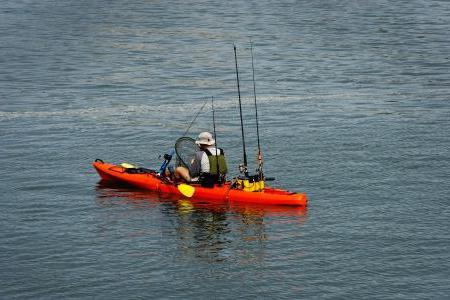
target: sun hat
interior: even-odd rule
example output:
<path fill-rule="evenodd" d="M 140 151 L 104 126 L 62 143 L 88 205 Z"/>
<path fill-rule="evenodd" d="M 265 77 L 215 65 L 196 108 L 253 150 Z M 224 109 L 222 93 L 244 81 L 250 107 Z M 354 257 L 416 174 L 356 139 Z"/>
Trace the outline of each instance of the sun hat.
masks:
<path fill-rule="evenodd" d="M 198 137 L 196 141 L 195 142 L 196 144 L 201 145 L 201 144 L 210 146 L 215 144 L 215 140 L 213 138 L 212 134 L 208 132 L 201 132 Z"/>

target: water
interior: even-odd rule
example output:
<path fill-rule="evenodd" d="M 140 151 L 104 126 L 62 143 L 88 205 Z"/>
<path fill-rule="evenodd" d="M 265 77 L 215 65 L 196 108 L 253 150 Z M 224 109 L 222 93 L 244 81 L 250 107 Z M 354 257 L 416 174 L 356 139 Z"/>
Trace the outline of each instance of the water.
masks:
<path fill-rule="evenodd" d="M 0 5 L 0 182 L 1 194 L 0 299 L 67 298 L 176 298 L 443 299 L 450 295 L 449 250 L 450 106 L 448 96 L 450 92 L 450 4 L 446 1 L 172 1 L 4 1 Z M 225 148 L 231 169 L 242 160 L 232 44 L 237 43 L 248 150 L 252 164 L 256 145 L 252 103 L 251 63 L 248 40 L 254 41 L 261 134 L 266 174 L 277 178 L 276 185 L 309 194 L 310 204 L 308 210 L 191 203 L 184 199 L 165 199 L 152 194 L 98 184 L 98 177 L 89 164 L 96 158 L 114 162 L 126 161 L 155 169 L 160 163 L 157 157 L 172 145 L 207 98 L 214 95 L 220 147 Z M 201 113 L 190 134 L 211 129 L 211 112 Z"/>

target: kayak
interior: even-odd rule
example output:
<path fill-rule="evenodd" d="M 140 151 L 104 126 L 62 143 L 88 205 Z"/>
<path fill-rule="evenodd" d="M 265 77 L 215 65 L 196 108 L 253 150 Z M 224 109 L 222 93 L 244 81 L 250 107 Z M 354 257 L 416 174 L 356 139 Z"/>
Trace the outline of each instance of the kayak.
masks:
<path fill-rule="evenodd" d="M 199 184 L 191 184 L 195 189 L 193 198 L 216 202 L 227 202 L 246 203 L 268 205 L 276 205 L 299 206 L 306 207 L 308 202 L 307 197 L 304 193 L 298 193 L 270 187 L 265 187 L 263 191 L 255 192 L 249 192 L 233 188 L 231 182 L 227 182 L 221 185 L 215 185 L 211 188 L 203 187 Z M 92 164 L 100 176 L 102 180 L 113 183 L 130 185 L 141 189 L 148 190 L 162 194 L 168 194 L 182 197 L 183 195 L 178 189 L 176 184 L 164 177 L 159 176 L 156 171 L 147 169 L 136 169 L 136 171 L 132 171 L 119 165 L 104 162 L 98 159 Z"/>
<path fill-rule="evenodd" d="M 195 189 L 192 198 L 215 202 L 247 203 L 251 204 L 297 206 L 298 207 L 306 207 L 308 202 L 306 194 L 293 192 L 281 189 L 266 186 L 262 191 L 250 192 L 234 188 L 231 181 L 228 181 L 220 185 L 217 184 L 212 187 L 203 187 L 199 184 L 189 183 Z M 159 194 L 166 194 L 176 196 L 183 197 L 176 184 L 166 178 L 159 175 L 156 171 L 147 169 L 129 169 L 122 166 L 104 162 L 98 159 L 92 164 L 100 176 L 102 180 L 117 184 L 124 184 L 138 188 L 155 192 Z"/>

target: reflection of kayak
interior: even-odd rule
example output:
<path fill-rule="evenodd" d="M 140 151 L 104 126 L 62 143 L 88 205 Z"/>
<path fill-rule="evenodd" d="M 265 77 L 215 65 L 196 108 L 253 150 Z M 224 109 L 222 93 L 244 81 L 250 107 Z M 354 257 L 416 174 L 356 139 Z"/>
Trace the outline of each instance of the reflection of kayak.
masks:
<path fill-rule="evenodd" d="M 257 192 L 248 192 L 232 188 L 230 188 L 230 181 L 220 186 L 216 185 L 212 188 L 207 188 L 197 184 L 192 184 L 195 188 L 193 198 L 217 202 L 223 202 L 228 201 L 232 203 L 249 203 L 265 205 L 285 205 L 306 207 L 307 203 L 307 198 L 305 194 L 292 192 L 275 188 L 265 187 L 263 191 Z M 127 184 L 142 189 L 153 191 L 162 194 L 168 194 L 176 196 L 182 196 L 176 185 L 168 180 L 157 175 L 155 171 L 148 170 L 133 172 L 121 166 L 102 162 L 101 160 L 97 160 L 92 164 L 103 180 L 120 184 Z"/>
<path fill-rule="evenodd" d="M 294 222 L 303 223 L 307 217 L 307 207 L 297 206 L 275 205 L 261 205 L 249 203 L 236 202 L 232 203 L 228 202 L 209 201 L 202 199 L 188 198 L 167 194 L 159 194 L 155 192 L 147 190 L 137 189 L 132 186 L 117 185 L 117 183 L 101 180 L 96 187 L 99 205 L 110 206 L 118 203 L 136 205 L 142 205 L 142 207 L 156 207 L 159 205 L 170 204 L 177 208 L 180 213 L 204 212 L 221 213 L 234 212 L 243 216 L 254 217 L 286 217 L 290 219 L 280 219 L 281 222 Z"/>

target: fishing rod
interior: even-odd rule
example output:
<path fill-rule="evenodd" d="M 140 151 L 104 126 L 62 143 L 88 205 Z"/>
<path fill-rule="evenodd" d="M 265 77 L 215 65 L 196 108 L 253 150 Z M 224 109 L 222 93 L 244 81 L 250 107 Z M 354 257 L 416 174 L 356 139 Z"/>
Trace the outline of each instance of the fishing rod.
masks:
<path fill-rule="evenodd" d="M 241 100 L 240 89 L 239 78 L 238 67 L 236 50 L 236 46 L 234 45 L 233 44 L 234 50 L 235 60 L 236 72 L 237 84 L 239 103 L 240 116 L 241 128 L 242 138 L 243 150 L 243 154 L 244 162 L 243 166 L 240 166 L 240 171 L 246 175 L 248 177 L 247 163 L 247 159 L 245 143 L 244 131 L 243 122 L 242 109 Z"/>
<path fill-rule="evenodd" d="M 213 127 L 215 143 L 216 166 L 217 170 L 217 176 L 219 179 L 220 175 L 218 153 L 218 147 L 216 131 L 215 120 L 214 100 L 214 99 L 215 98 L 211 97 L 211 102 L 213 118 Z"/>
<path fill-rule="evenodd" d="M 203 109 L 207 103 L 208 101 L 208 100 L 207 98 L 197 113 L 184 133 L 183 136 L 187 136 L 186 135 L 189 131 L 191 127 L 196 120 L 200 113 Z"/>
<path fill-rule="evenodd" d="M 253 84 L 254 98 L 254 102 L 256 118 L 257 141 L 258 147 L 258 153 L 257 157 L 258 161 L 258 167 L 257 171 L 258 173 L 259 179 L 262 179 L 263 175 L 262 165 L 263 167 L 262 154 L 260 144 L 259 126 L 258 113 L 257 105 L 256 92 L 255 76 L 254 63 L 253 49 L 253 45 L 252 41 L 250 41 L 250 45 L 252 64 Z"/>
<path fill-rule="evenodd" d="M 165 159 L 160 168 L 158 172 L 159 175 L 162 175 L 169 164 L 172 158 L 175 153 L 175 149 L 174 148 L 168 153 L 164 154 L 164 159 Z M 188 127 L 183 134 L 183 136 L 186 136 L 193 124 L 196 120 L 200 113 L 208 102 L 208 100 L 207 98 L 201 107 L 196 114 L 191 122 Z"/>

